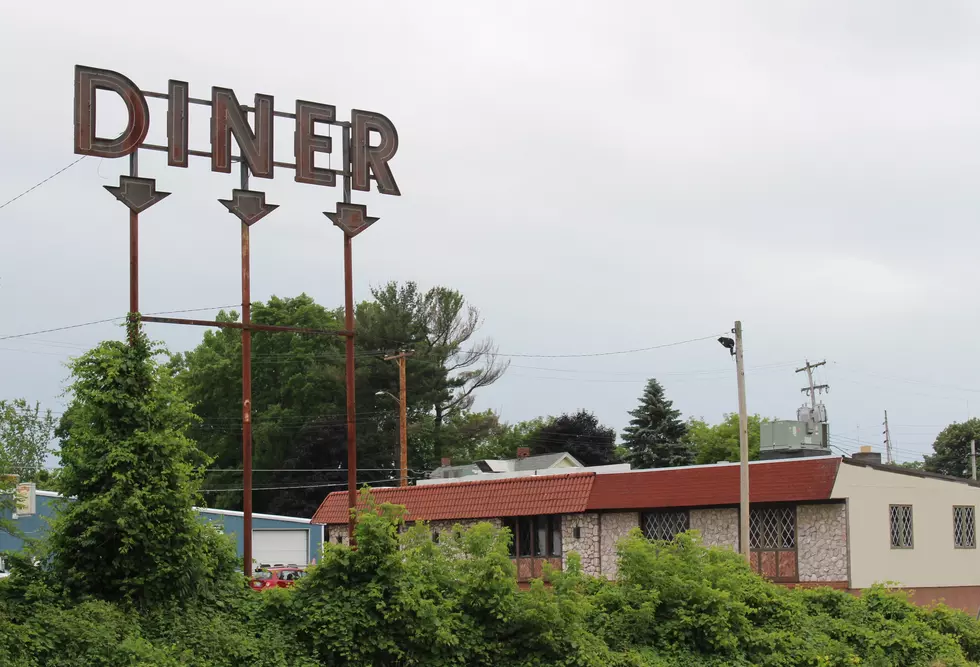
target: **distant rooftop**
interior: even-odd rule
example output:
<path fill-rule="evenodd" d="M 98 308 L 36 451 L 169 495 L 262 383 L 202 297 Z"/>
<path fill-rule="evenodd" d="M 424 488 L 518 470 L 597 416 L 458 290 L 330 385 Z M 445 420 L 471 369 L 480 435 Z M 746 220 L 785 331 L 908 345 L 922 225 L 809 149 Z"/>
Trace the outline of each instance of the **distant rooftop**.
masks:
<path fill-rule="evenodd" d="M 523 472 L 558 468 L 567 469 L 584 467 L 582 463 L 566 452 L 558 452 L 532 456 L 522 456 L 512 459 L 490 459 L 480 460 L 470 464 L 441 466 L 431 473 L 431 479 L 451 479 L 486 473 L 492 474 L 496 473 Z"/>

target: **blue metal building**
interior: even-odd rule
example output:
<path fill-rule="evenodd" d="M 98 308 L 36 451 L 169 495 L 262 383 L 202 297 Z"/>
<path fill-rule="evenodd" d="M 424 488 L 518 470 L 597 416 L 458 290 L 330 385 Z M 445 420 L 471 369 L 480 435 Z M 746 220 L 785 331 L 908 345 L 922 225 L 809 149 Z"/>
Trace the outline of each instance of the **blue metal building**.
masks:
<path fill-rule="evenodd" d="M 265 514 L 253 514 L 253 557 L 258 565 L 291 565 L 304 566 L 316 562 L 322 547 L 323 537 L 323 526 L 311 525 L 309 519 Z M 57 493 L 46 491 L 36 491 L 33 513 L 15 515 L 14 522 L 25 538 L 42 538 L 49 528 L 48 522 L 57 512 L 57 505 L 64 501 Z M 234 538 L 239 556 L 243 554 L 243 513 L 238 511 L 204 508 L 196 508 L 200 519 L 211 523 L 220 531 Z M 0 531 L 0 551 L 18 551 L 23 548 L 24 540 Z"/>

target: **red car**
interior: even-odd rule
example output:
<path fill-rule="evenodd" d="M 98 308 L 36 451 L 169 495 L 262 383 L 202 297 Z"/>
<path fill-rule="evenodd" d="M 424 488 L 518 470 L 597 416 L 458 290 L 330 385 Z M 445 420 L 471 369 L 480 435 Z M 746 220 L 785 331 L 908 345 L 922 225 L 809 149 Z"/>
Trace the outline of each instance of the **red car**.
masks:
<path fill-rule="evenodd" d="M 250 587 L 254 590 L 264 590 L 272 588 L 284 588 L 292 585 L 307 573 L 301 568 L 297 567 L 275 567 L 266 569 L 256 570 L 250 582 Z"/>

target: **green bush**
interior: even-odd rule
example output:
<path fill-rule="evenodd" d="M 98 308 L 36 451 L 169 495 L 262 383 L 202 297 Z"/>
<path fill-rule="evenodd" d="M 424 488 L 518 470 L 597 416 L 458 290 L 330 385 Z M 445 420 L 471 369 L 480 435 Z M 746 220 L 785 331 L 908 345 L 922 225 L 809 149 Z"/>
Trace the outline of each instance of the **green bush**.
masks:
<path fill-rule="evenodd" d="M 254 593 L 232 575 L 208 585 L 214 594 L 189 600 L 164 599 L 148 605 L 132 601 L 65 596 L 50 572 L 19 558 L 12 576 L 0 583 L 0 665 L 13 667 L 152 666 L 235 667 L 394 666 L 595 667 L 852 666 L 951 667 L 973 664 L 980 658 L 980 625 L 971 617 L 943 606 L 917 608 L 901 595 L 876 587 L 858 597 L 831 589 L 792 590 L 767 582 L 752 572 L 739 555 L 726 550 L 704 548 L 695 534 L 682 535 L 672 543 L 649 542 L 636 531 L 621 542 L 618 581 L 583 575 L 578 557 L 570 555 L 567 568 L 520 590 L 508 552 L 509 534 L 486 524 L 444 532 L 436 544 L 425 525 L 403 530 L 402 509 L 380 505 L 361 514 L 357 527 L 358 549 L 329 543 L 315 567 L 293 588 Z"/>

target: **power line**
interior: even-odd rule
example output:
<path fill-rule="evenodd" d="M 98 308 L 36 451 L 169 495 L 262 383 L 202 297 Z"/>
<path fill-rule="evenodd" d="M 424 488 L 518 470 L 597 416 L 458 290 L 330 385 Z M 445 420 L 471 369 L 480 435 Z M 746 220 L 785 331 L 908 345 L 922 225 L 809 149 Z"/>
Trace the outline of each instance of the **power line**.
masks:
<path fill-rule="evenodd" d="M 285 486 L 267 487 L 253 487 L 253 491 L 301 490 L 307 489 L 344 487 L 348 486 L 346 482 L 339 482 L 335 483 L 312 484 L 302 485 Z M 241 492 L 245 490 L 240 487 L 238 488 L 200 489 L 201 493 Z M 382 480 L 359 482 L 358 485 L 362 485 L 383 484 L 397 481 L 397 477 L 393 476 L 388 479 Z M 418 478 L 412 478 L 413 481 Z"/>
<path fill-rule="evenodd" d="M 0 341 L 19 338 L 79 328 L 98 324 L 115 322 L 125 320 L 125 316 L 109 318 L 42 330 L 18 334 L 14 334 L 0 337 Z M 216 306 L 211 307 L 177 310 L 163 311 L 151 313 L 145 313 L 145 315 L 160 315 L 184 313 L 221 309 L 231 307 L 229 306 Z"/>
<path fill-rule="evenodd" d="M 38 188 L 70 168 L 87 157 L 83 155 L 67 165 L 31 187 L 0 205 L 0 211 L 4 208 Z"/>

